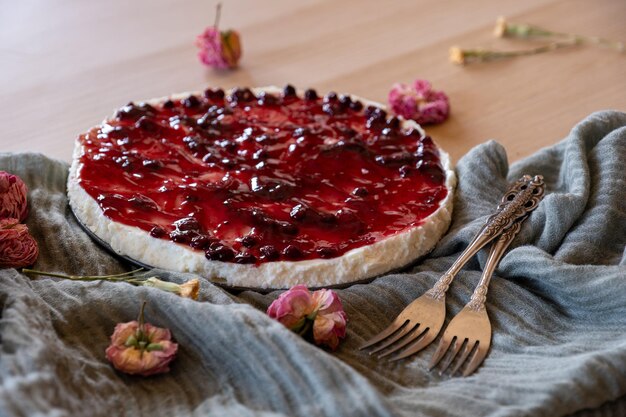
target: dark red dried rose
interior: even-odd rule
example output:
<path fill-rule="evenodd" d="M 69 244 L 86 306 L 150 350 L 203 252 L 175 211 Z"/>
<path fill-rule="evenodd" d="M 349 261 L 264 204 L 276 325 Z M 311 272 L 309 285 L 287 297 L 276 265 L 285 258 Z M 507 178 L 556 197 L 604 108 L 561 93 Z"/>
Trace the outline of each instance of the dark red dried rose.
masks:
<path fill-rule="evenodd" d="M 20 224 L 18 219 L 13 218 L 7 219 L 0 219 L 0 268 L 18 268 L 32 265 L 36 260 L 38 256 L 38 247 L 36 242 L 30 234 L 26 225 Z"/>
<path fill-rule="evenodd" d="M 24 220 L 28 214 L 27 197 L 27 188 L 23 181 L 17 176 L 0 170 L 0 219 L 11 218 L 17 218 L 19 223 Z"/>

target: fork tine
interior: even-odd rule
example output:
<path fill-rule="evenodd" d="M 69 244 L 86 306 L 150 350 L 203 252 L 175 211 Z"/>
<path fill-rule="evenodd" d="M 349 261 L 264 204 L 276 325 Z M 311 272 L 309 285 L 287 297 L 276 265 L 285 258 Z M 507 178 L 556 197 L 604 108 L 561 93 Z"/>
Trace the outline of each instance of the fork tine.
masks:
<path fill-rule="evenodd" d="M 405 325 L 401 327 L 398 331 L 383 341 L 381 341 L 380 346 L 376 347 L 374 350 L 370 351 L 370 355 L 378 352 L 383 350 L 387 348 L 408 334 L 413 330 L 419 325 L 408 321 Z M 394 349 L 391 350 L 391 353 L 397 349 L 394 345 Z M 386 356 L 386 354 L 379 356 L 379 360 L 381 356 Z M 409 341 L 413 339 L 408 337 Z M 405 341 L 400 342 L 404 343 Z"/>
<path fill-rule="evenodd" d="M 393 353 L 397 352 L 416 340 L 424 333 L 424 327 L 420 327 L 419 323 L 418 325 L 414 326 L 411 332 L 412 334 L 407 335 L 403 340 L 396 344 L 390 349 L 377 357 L 381 359 L 390 355 Z"/>
<path fill-rule="evenodd" d="M 463 376 L 468 376 L 474 372 L 478 368 L 485 358 L 487 354 L 488 350 L 488 346 L 486 347 L 480 344 L 479 341 L 478 346 L 467 367 L 463 373 Z"/>
<path fill-rule="evenodd" d="M 359 348 L 360 351 L 371 346 L 385 339 L 390 336 L 406 324 L 409 320 L 402 320 L 398 316 L 389 326 L 376 335 L 371 339 Z"/>
<path fill-rule="evenodd" d="M 390 358 L 389 361 L 392 362 L 402 359 L 406 358 L 418 352 L 430 344 L 436 337 L 438 333 L 431 331 L 430 327 L 420 332 L 421 336 L 410 345 L 402 352 Z"/>
<path fill-rule="evenodd" d="M 461 348 L 465 343 L 467 339 L 461 339 L 456 335 L 453 340 L 452 347 L 449 354 L 447 358 L 443 363 L 439 373 L 441 376 L 445 372 L 454 360 L 458 354 Z"/>
<path fill-rule="evenodd" d="M 435 367 L 444 356 L 453 340 L 449 334 L 444 333 L 435 352 L 432 357 L 428 367 L 430 371 Z"/>
<path fill-rule="evenodd" d="M 471 352 L 475 349 L 474 348 L 478 342 L 479 341 L 472 341 L 468 340 L 462 353 L 456 365 L 453 370 L 452 369 L 451 375 L 455 375 L 466 361 Z"/>

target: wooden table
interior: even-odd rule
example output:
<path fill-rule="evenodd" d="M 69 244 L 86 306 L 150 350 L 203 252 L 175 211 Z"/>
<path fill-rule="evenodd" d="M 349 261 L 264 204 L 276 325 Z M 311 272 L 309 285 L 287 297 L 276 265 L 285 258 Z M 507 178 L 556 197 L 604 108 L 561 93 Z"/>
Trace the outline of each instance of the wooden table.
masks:
<path fill-rule="evenodd" d="M 239 29 L 243 39 L 244 54 L 240 70 L 221 72 L 206 69 L 196 60 L 195 36 L 213 22 L 215 1 L 146 0 L 132 1 L 27 0 L 2 3 L 0 23 L 0 151 L 37 151 L 69 162 L 75 137 L 128 101 L 163 96 L 175 92 L 200 90 L 208 86 L 253 86 L 293 84 L 297 86 L 352 93 L 383 102 L 393 82 L 409 82 L 416 78 L 426 78 L 451 97 L 452 116 L 445 124 L 427 130 L 457 160 L 476 144 L 495 138 L 507 148 L 510 160 L 515 160 L 563 138 L 575 123 L 594 111 L 611 108 L 626 111 L 626 55 L 593 47 L 580 47 L 532 57 L 461 67 L 448 62 L 449 46 L 505 48 L 522 48 L 526 43 L 493 38 L 492 31 L 496 17 L 503 14 L 511 20 L 545 26 L 556 30 L 626 40 L 626 0 L 511 0 L 347 1 L 229 0 L 224 2 L 221 26 Z"/>

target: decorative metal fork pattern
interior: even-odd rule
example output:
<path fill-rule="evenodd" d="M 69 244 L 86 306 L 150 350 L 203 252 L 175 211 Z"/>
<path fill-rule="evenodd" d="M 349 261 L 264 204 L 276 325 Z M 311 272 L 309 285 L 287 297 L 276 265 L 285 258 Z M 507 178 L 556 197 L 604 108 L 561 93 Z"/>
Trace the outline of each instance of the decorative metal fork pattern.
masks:
<path fill-rule="evenodd" d="M 453 264 L 441 277 L 431 289 L 408 305 L 394 320 L 390 325 L 363 345 L 361 350 L 378 344 L 369 354 L 384 351 L 379 358 L 396 353 L 390 360 L 398 360 L 409 356 L 421 350 L 434 340 L 443 326 L 446 312 L 445 305 L 445 295 L 453 279 L 465 264 L 482 248 L 488 243 L 497 237 L 508 227 L 536 207 L 543 193 L 543 179 L 540 175 L 533 177 L 526 175 L 515 182 L 505 194 L 493 215 L 488 218 L 486 223 L 481 229 L 465 250 Z"/>
<path fill-rule="evenodd" d="M 483 277 L 474 291 L 468 303 L 465 307 L 471 310 L 478 312 L 484 310 L 485 308 L 486 299 L 492 271 L 490 272 L 487 264 L 484 271 Z M 517 221 L 502 233 L 498 240 L 494 245 L 498 245 L 501 252 L 496 262 L 503 256 L 505 250 L 510 244 L 521 228 L 523 222 L 527 216 L 525 216 Z M 493 264 L 494 269 L 498 264 Z"/>
<path fill-rule="evenodd" d="M 442 300 L 456 274 L 470 258 L 490 241 L 496 237 L 516 220 L 535 208 L 543 195 L 544 191 L 543 176 L 532 177 L 528 175 L 524 175 L 506 192 L 497 208 L 495 213 L 488 218 L 484 226 L 455 263 L 451 267 L 426 294 L 434 299 Z"/>
<path fill-rule="evenodd" d="M 481 278 L 468 303 L 449 323 L 431 360 L 429 368 L 434 368 L 444 357 L 448 352 L 448 357 L 441 366 L 440 373 L 444 372 L 456 358 L 456 365 L 452 371 L 453 375 L 465 365 L 464 376 L 468 376 L 476 370 L 484 360 L 490 348 L 492 332 L 491 325 L 485 306 L 489 283 L 497 265 L 511 243 L 520 230 L 523 222 L 543 197 L 544 191 L 542 184 L 532 191 L 531 199 L 524 206 L 525 214 L 504 230 L 498 239 L 491 247 Z"/>

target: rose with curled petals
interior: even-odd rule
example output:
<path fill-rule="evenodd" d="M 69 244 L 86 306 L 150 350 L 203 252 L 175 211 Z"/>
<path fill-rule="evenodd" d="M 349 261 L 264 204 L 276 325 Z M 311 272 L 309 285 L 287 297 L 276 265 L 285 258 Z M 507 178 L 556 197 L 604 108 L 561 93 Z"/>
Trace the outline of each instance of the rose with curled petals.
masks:
<path fill-rule="evenodd" d="M 388 99 L 391 110 L 397 115 L 401 116 L 406 119 L 411 119 L 422 125 L 441 123 L 447 119 L 450 111 L 449 100 L 446 94 L 441 91 L 436 91 L 432 89 L 430 82 L 418 79 L 411 86 L 399 83 L 394 84 L 389 93 Z"/>
<path fill-rule="evenodd" d="M 282 293 L 269 307 L 267 313 L 270 317 L 276 319 L 288 328 L 297 332 L 304 326 L 306 317 L 314 312 L 315 308 L 311 295 L 307 287 L 303 285 L 298 285 L 293 287 L 289 290 Z"/>
<path fill-rule="evenodd" d="M 211 27 L 206 28 L 196 39 L 195 45 L 199 48 L 198 57 L 203 64 L 213 68 L 224 69 L 229 69 L 236 68 L 242 53 L 239 32 L 232 30 L 227 30 L 223 31 L 219 30 L 218 26 L 221 7 L 218 3 L 215 24 Z"/>
<path fill-rule="evenodd" d="M 145 302 L 141 308 L 139 319 L 131 322 L 117 324 L 111 338 L 111 344 L 106 350 L 106 357 L 113 365 L 115 369 L 128 374 L 135 375 L 148 376 L 168 372 L 170 362 L 175 358 L 178 348 L 178 344 L 172 341 L 171 333 L 169 329 L 156 327 L 148 323 L 144 323 Z"/>
<path fill-rule="evenodd" d="M 36 260 L 38 256 L 38 246 L 35 240 L 29 233 L 27 226 L 19 223 L 19 219 L 0 219 L 0 268 L 21 268 L 33 264 Z"/>
<path fill-rule="evenodd" d="M 327 345 L 332 351 L 338 347 L 340 340 L 345 337 L 347 318 L 339 298 L 336 293 L 331 290 L 322 289 L 311 293 L 305 285 L 297 285 L 281 294 L 268 308 L 267 314 L 306 339 L 311 340 L 318 345 Z"/>
<path fill-rule="evenodd" d="M 346 334 L 346 328 L 347 318 L 340 300 L 336 293 L 330 290 L 323 289 L 314 292 L 312 296 L 313 302 L 318 308 L 313 327 L 313 335 L 315 343 L 319 345 L 327 345 L 332 351 L 338 347 L 340 339 L 344 338 Z"/>
<path fill-rule="evenodd" d="M 28 191 L 24 182 L 17 176 L 4 171 L 0 171 L 0 219 L 7 218 L 16 218 L 21 222 L 26 218 L 28 213 L 27 196 Z"/>

